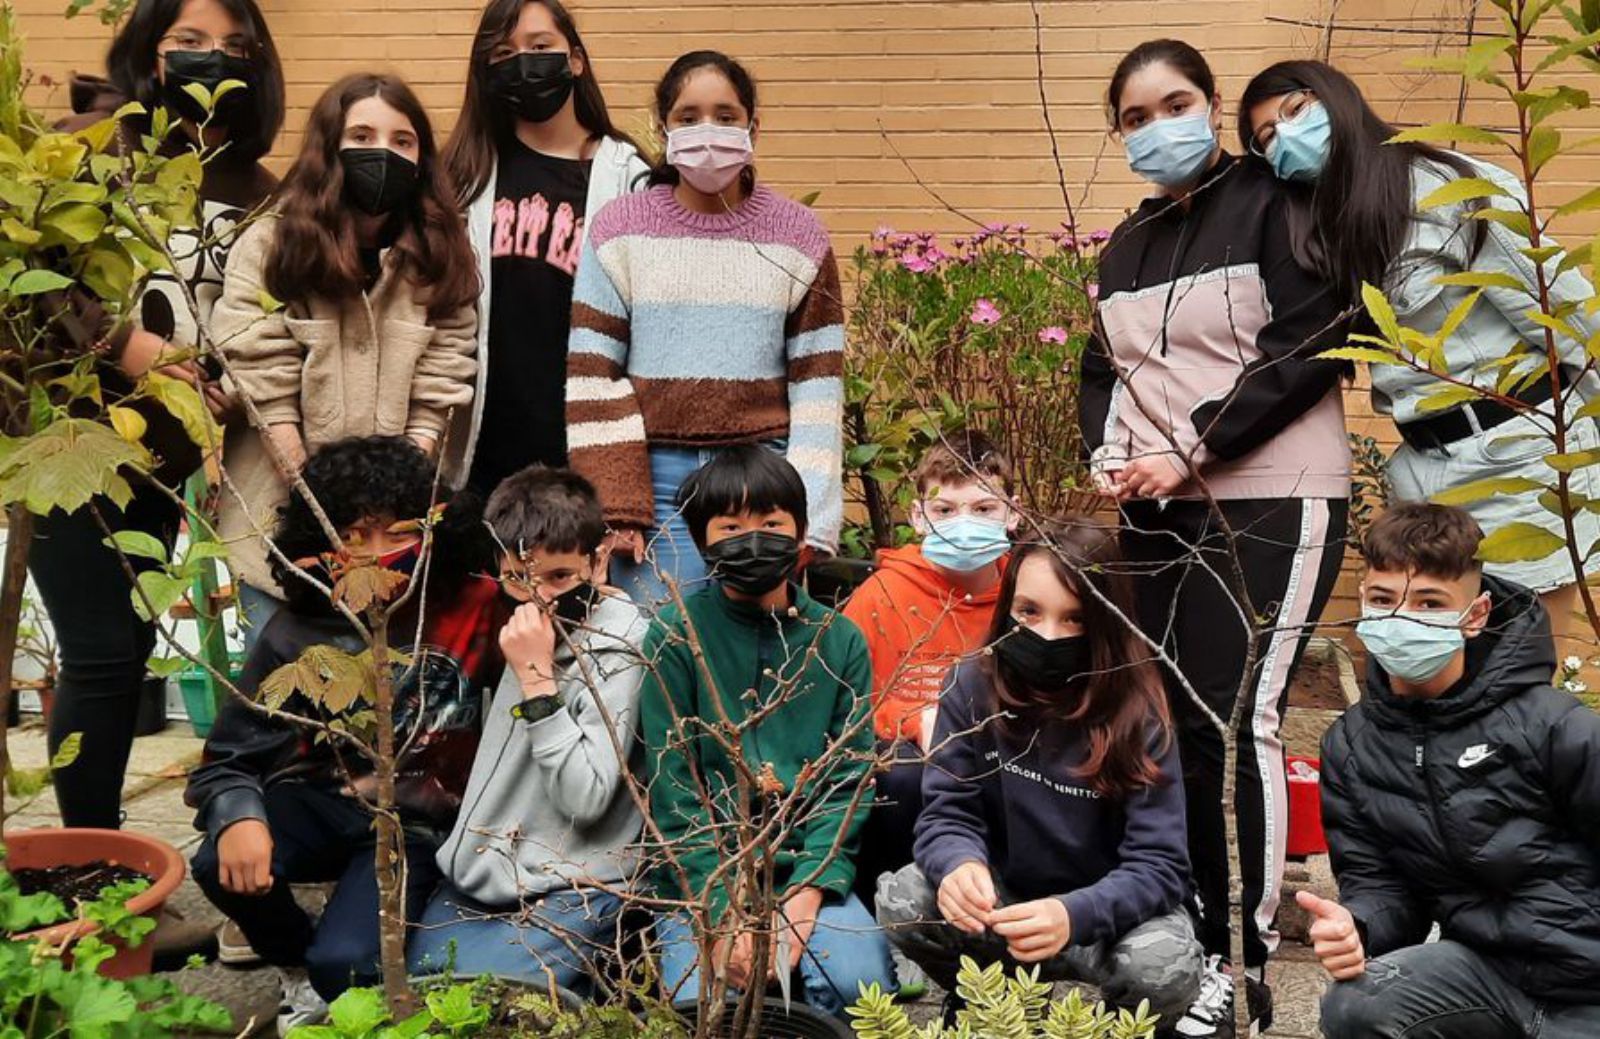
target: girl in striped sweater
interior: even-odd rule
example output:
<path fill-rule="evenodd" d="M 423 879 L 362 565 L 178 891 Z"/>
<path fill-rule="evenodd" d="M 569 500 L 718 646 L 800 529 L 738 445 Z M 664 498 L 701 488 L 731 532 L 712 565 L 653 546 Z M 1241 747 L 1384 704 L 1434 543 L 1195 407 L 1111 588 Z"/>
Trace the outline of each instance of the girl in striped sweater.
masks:
<path fill-rule="evenodd" d="M 784 454 L 806 483 L 810 545 L 831 553 L 836 547 L 842 514 L 842 314 L 837 266 L 827 232 L 811 210 L 757 183 L 750 162 L 757 128 L 755 84 L 743 66 L 718 52 L 686 53 L 671 66 L 656 89 L 656 115 L 666 136 L 666 163 L 653 174 L 651 189 L 607 204 L 591 221 L 577 272 L 567 373 L 567 424 L 571 465 L 596 485 L 611 529 L 615 580 L 644 605 L 667 600 L 669 577 L 688 595 L 707 575 L 674 502 L 681 482 L 719 451 L 733 445 L 763 443 Z"/>

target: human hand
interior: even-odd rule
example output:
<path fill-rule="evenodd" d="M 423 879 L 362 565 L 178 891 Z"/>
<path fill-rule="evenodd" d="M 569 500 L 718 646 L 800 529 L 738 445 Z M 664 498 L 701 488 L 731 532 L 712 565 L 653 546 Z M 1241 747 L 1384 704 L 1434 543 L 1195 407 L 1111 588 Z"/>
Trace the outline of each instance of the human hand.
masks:
<path fill-rule="evenodd" d="M 644 531 L 633 528 L 621 528 L 610 531 L 602 543 L 602 552 L 607 561 L 614 555 L 626 559 L 631 559 L 636 565 L 644 562 L 646 550 L 646 543 Z"/>
<path fill-rule="evenodd" d="M 1141 498 L 1164 499 L 1172 497 L 1188 480 L 1187 468 L 1175 453 L 1165 452 L 1131 460 L 1120 472 L 1116 491 L 1119 501 Z"/>
<path fill-rule="evenodd" d="M 555 689 L 553 661 L 556 633 L 554 620 L 541 602 L 529 602 L 518 607 L 500 631 L 498 641 L 505 660 L 514 671 L 525 699 L 554 695 Z"/>
<path fill-rule="evenodd" d="M 960 865 L 944 878 L 939 887 L 936 901 L 942 916 L 959 930 L 969 934 L 980 935 L 987 927 L 997 900 L 990 868 L 983 862 L 970 861 Z"/>
<path fill-rule="evenodd" d="M 1046 898 L 1003 907 L 990 914 L 990 928 L 999 936 L 1005 939 L 1010 955 L 1020 963 L 1030 963 L 1048 960 L 1066 947 L 1071 935 L 1071 920 L 1064 903 L 1057 898 Z"/>
<path fill-rule="evenodd" d="M 274 885 L 271 870 L 273 843 L 269 829 L 261 819 L 248 818 L 237 821 L 226 828 L 218 838 L 216 844 L 219 863 L 219 878 L 223 889 L 236 894 L 257 896 L 266 894 Z"/>
<path fill-rule="evenodd" d="M 722 970 L 722 976 L 731 987 L 741 990 L 748 988 L 753 967 L 754 953 L 754 938 L 749 932 L 743 932 L 735 936 L 718 938 L 713 945 L 712 956 L 713 968 Z"/>
<path fill-rule="evenodd" d="M 1296 895 L 1297 903 L 1312 916 L 1313 922 L 1309 932 L 1316 956 L 1335 981 L 1346 981 L 1360 977 L 1365 971 L 1366 958 L 1358 930 L 1352 915 L 1347 909 L 1335 901 L 1322 898 L 1309 891 L 1301 890 Z"/>
<path fill-rule="evenodd" d="M 785 966 L 791 972 L 796 969 L 814 931 L 823 900 L 823 890 L 813 887 L 803 887 L 793 894 L 784 904 L 783 919 L 777 923 L 777 927 L 786 927 L 791 931 L 792 939 L 790 943 L 788 962 Z M 780 965 L 774 962 L 772 967 L 775 974 Z"/>
<path fill-rule="evenodd" d="M 143 329 L 136 329 L 131 332 L 121 353 L 117 359 L 117 367 L 130 378 L 136 380 L 143 377 L 155 366 L 155 362 L 168 347 L 168 343 L 163 337 Z"/>
<path fill-rule="evenodd" d="M 303 467 L 307 459 L 307 451 L 298 425 L 294 423 L 277 423 L 268 426 L 267 434 L 272 440 L 282 458 L 292 471 L 297 472 Z"/>

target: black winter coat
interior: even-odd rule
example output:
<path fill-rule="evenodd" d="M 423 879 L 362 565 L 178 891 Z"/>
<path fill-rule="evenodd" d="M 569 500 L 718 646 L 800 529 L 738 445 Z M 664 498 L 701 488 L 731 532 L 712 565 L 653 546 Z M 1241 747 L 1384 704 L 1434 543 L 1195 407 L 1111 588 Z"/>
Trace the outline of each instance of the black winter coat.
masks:
<path fill-rule="evenodd" d="M 1322 797 L 1324 820 L 1343 903 L 1358 920 L 1369 957 L 1422 942 L 1436 920 L 1444 938 L 1464 944 L 1488 959 L 1507 980 L 1535 998 L 1584 1003 L 1600 1002 L 1600 716 L 1550 684 L 1555 663 L 1548 618 L 1532 593 L 1516 584 L 1484 578 L 1494 604 L 1487 630 L 1468 651 L 1469 673 L 1461 686 L 1435 701 L 1401 700 L 1390 689 L 1387 675 L 1374 662 L 1369 669 L 1366 698 L 1331 727 L 1323 742 Z"/>

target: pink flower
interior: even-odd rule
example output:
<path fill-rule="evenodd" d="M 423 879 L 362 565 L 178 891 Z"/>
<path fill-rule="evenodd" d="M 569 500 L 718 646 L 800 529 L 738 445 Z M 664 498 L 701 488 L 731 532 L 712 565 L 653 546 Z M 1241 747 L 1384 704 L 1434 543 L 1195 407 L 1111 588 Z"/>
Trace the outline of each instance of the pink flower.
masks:
<path fill-rule="evenodd" d="M 1092 282 L 1087 284 L 1086 289 L 1086 293 L 1089 300 L 1094 301 L 1098 301 L 1100 287 L 1097 282 Z"/>
<path fill-rule="evenodd" d="M 1000 321 L 1002 316 L 1000 311 L 990 299 L 980 298 L 975 303 L 969 318 L 974 323 L 987 326 L 996 324 Z"/>
<path fill-rule="evenodd" d="M 929 245 L 924 252 L 924 258 L 929 262 L 935 266 L 949 259 L 949 256 L 936 245 Z"/>
<path fill-rule="evenodd" d="M 920 255 L 908 254 L 901 258 L 901 263 L 904 268 L 914 274 L 923 274 L 933 269 L 936 265 Z"/>
<path fill-rule="evenodd" d="M 881 240 L 886 239 L 894 234 L 894 229 L 886 225 L 881 225 L 877 227 L 872 236 L 874 240 Z"/>
<path fill-rule="evenodd" d="M 1047 343 L 1066 344 L 1068 340 L 1068 333 L 1065 328 L 1058 326 L 1052 326 L 1039 330 L 1038 337 L 1041 343 Z"/>
<path fill-rule="evenodd" d="M 1109 240 L 1112 233 L 1108 230 L 1101 229 L 1092 231 L 1088 239 L 1095 244 L 1100 244 Z"/>

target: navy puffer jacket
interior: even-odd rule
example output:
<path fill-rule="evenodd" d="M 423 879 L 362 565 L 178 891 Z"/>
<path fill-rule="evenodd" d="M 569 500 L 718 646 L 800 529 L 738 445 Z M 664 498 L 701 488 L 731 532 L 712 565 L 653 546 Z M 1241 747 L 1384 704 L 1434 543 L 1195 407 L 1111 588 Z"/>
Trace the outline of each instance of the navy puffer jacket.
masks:
<path fill-rule="evenodd" d="M 1332 727 L 1323 741 L 1323 813 L 1342 901 L 1362 927 L 1369 957 L 1423 941 L 1435 920 L 1445 938 L 1466 945 L 1487 958 L 1509 981 L 1535 998 L 1584 1003 L 1600 1002 L 1600 715 L 1550 684 L 1555 664 L 1548 619 L 1533 593 L 1512 583 L 1484 578 L 1494 606 L 1486 632 L 1469 645 L 1469 678 L 1436 701 L 1402 700 L 1391 691 L 1386 673 L 1371 664 L 1365 698 Z"/>

